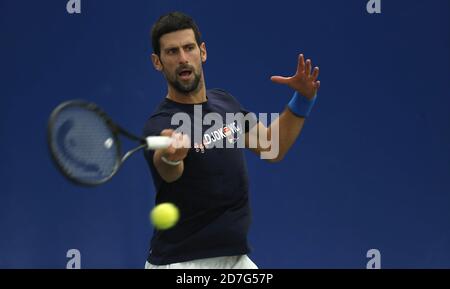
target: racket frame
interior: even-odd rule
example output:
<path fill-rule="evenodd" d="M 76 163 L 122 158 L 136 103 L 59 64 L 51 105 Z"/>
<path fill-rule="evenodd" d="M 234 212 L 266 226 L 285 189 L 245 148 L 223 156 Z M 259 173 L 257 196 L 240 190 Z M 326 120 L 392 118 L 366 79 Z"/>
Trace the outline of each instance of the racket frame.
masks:
<path fill-rule="evenodd" d="M 69 100 L 58 105 L 52 112 L 48 121 L 47 138 L 48 146 L 50 150 L 50 154 L 53 161 L 66 178 L 75 184 L 90 187 L 99 185 L 107 182 L 117 173 L 124 161 L 130 157 L 135 152 L 148 146 L 146 140 L 127 131 L 118 125 L 100 108 L 94 103 L 81 100 Z M 100 117 L 111 130 L 113 140 L 116 146 L 116 160 L 111 174 L 100 180 L 90 182 L 82 181 L 77 178 L 73 177 L 55 155 L 57 150 L 52 137 L 52 132 L 59 113 L 70 106 L 84 108 L 94 113 Z M 120 134 L 132 140 L 139 142 L 140 145 L 124 154 L 122 154 L 122 144 L 119 138 L 119 134 Z"/>

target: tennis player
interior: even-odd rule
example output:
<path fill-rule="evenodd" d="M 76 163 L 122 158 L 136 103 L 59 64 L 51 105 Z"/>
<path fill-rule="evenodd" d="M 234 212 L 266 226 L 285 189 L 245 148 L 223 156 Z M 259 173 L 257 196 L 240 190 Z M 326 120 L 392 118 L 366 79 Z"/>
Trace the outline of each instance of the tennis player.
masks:
<path fill-rule="evenodd" d="M 287 85 L 294 90 L 294 95 L 283 112 L 267 127 L 261 122 L 255 122 L 255 125 L 237 121 L 219 124 L 222 130 L 211 130 L 211 124 L 193 121 L 198 116 L 212 114 L 221 116 L 226 121 L 226 113 L 250 115 L 231 94 L 221 89 L 206 89 L 202 65 L 207 61 L 207 51 L 199 30 L 192 18 L 180 12 L 173 12 L 159 18 L 152 28 L 151 34 L 153 49 L 151 57 L 154 68 L 163 74 L 167 82 L 168 92 L 146 123 L 144 129 L 144 136 L 159 135 L 170 136 L 177 140 L 177 144 L 165 149 L 144 152 L 151 171 L 156 191 L 156 204 L 167 202 L 173 203 L 180 209 L 180 221 L 169 230 L 154 231 L 145 268 L 179 268 L 256 269 L 257 267 L 248 256 L 250 249 L 247 237 L 251 220 L 251 213 L 249 203 L 249 190 L 247 169 L 242 147 L 229 148 L 224 145 L 220 148 L 217 144 L 245 139 L 247 149 L 252 137 L 266 134 L 270 137 L 275 133 L 279 134 L 279 143 L 273 143 L 268 147 L 262 146 L 258 140 L 250 149 L 260 156 L 275 146 L 278 153 L 267 160 L 274 163 L 282 160 L 299 135 L 314 104 L 320 83 L 317 79 L 319 72 L 318 66 L 313 69 L 310 59 L 305 61 L 303 55 L 299 54 L 297 71 L 293 77 L 272 76 L 271 80 L 276 83 Z M 173 121 L 175 115 L 187 115 L 193 120 L 190 125 L 193 131 L 201 129 L 201 138 L 177 131 L 180 125 Z"/>

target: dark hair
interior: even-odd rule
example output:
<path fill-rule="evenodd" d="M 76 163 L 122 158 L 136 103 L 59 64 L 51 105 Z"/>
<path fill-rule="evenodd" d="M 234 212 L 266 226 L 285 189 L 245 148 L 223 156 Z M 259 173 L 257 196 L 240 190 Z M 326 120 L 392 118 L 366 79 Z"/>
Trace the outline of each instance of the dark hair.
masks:
<path fill-rule="evenodd" d="M 160 44 L 159 39 L 165 34 L 180 30 L 188 29 L 192 29 L 194 33 L 197 45 L 201 45 L 201 35 L 197 25 L 191 17 L 183 13 L 175 11 L 167 14 L 160 17 L 157 22 L 153 25 L 151 33 L 152 42 L 153 50 L 155 54 L 160 55 Z"/>

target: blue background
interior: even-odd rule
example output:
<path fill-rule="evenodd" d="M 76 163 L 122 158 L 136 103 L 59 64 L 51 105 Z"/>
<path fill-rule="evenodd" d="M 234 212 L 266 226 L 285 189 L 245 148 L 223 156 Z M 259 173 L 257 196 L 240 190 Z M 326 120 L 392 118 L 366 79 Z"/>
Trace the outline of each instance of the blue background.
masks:
<path fill-rule="evenodd" d="M 382 13 L 377 15 L 366 13 L 366 0 L 325 1 L 224 1 L 192 0 L 128 1 L 82 0 L 82 13 L 70 15 L 66 12 L 66 1 L 24 1 L 0 0 L 0 152 L 0 268 L 66 268 L 66 252 L 73 247 L 81 251 L 81 268 L 143 268 L 152 231 L 148 217 L 155 195 L 149 171 L 141 153 L 132 157 L 109 183 L 95 188 L 78 187 L 68 183 L 51 163 L 46 142 L 46 127 L 49 114 L 61 101 L 78 98 L 96 102 L 119 123 L 136 133 L 140 133 L 146 119 L 167 91 L 164 79 L 151 65 L 149 30 L 159 16 L 173 10 L 180 10 L 193 16 L 200 28 L 208 50 L 208 60 L 204 67 L 207 87 L 219 87 L 228 90 L 247 108 L 256 112 L 281 112 L 293 93 L 288 87 L 270 83 L 270 75 L 292 75 L 295 71 L 298 53 L 302 52 L 321 68 L 321 88 L 318 101 L 300 137 L 283 162 L 270 165 L 248 152 L 248 160 L 254 218 L 249 239 L 254 250 L 250 257 L 262 268 L 366 268 L 368 250 L 374 248 L 381 251 L 381 268 L 450 268 L 450 16 L 450 2 L 446 0 L 415 1 L 399 0 L 382 1 Z"/>

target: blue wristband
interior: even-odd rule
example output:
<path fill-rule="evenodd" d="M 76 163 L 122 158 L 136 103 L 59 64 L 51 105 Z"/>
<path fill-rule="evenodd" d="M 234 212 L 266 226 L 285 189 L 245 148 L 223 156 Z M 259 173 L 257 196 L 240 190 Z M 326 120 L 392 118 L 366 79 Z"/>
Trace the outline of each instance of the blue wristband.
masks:
<path fill-rule="evenodd" d="M 302 117 L 308 117 L 315 103 L 317 96 L 316 94 L 311 100 L 295 92 L 292 98 L 288 104 L 288 106 L 293 113 L 297 116 Z"/>

